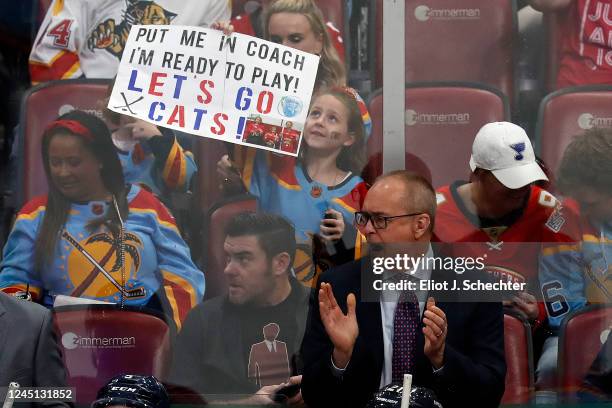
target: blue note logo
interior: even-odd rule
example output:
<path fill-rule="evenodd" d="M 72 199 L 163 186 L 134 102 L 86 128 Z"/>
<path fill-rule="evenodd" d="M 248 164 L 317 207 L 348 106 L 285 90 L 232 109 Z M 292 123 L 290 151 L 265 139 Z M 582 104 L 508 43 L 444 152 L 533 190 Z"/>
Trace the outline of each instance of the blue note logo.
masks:
<path fill-rule="evenodd" d="M 518 143 L 510 145 L 511 148 L 517 153 L 514 158 L 516 159 L 514 160 L 520 161 L 524 159 L 524 155 L 522 153 L 526 150 L 526 146 L 524 142 L 520 142 L 522 143 Z"/>

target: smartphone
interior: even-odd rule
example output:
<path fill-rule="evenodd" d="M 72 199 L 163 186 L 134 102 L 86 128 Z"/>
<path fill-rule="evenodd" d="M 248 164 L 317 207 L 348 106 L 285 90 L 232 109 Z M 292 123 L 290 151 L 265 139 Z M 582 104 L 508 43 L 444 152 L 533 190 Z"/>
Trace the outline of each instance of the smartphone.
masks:
<path fill-rule="evenodd" d="M 293 397 L 299 393 L 301 386 L 300 384 L 292 384 L 281 388 L 275 392 L 272 396 L 272 400 L 276 402 L 284 402 L 288 399 Z"/>
<path fill-rule="evenodd" d="M 323 218 L 326 219 L 336 219 L 336 216 L 334 214 L 330 213 L 326 213 L 328 212 L 325 213 Z"/>

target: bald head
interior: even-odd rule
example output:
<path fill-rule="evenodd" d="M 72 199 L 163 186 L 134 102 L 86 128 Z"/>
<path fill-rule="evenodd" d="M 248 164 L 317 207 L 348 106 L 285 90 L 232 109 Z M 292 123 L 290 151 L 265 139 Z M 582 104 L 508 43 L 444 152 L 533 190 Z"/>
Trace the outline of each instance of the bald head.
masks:
<path fill-rule="evenodd" d="M 407 212 L 420 212 L 427 213 L 430 217 L 431 222 L 429 230 L 433 232 L 436 208 L 436 200 L 435 191 L 429 182 L 424 178 L 416 173 L 405 170 L 398 170 L 384 174 L 377 178 L 370 190 L 377 188 L 386 188 L 389 196 L 397 196 L 402 203 L 403 209 Z"/>

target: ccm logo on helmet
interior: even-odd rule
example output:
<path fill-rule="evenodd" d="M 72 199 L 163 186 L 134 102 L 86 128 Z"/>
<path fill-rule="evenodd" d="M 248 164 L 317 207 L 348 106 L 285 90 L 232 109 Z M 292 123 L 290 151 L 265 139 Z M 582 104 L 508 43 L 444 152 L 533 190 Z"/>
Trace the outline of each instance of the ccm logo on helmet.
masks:
<path fill-rule="evenodd" d="M 131 387 L 126 387 L 112 386 L 111 389 L 113 391 L 119 391 L 136 392 L 137 390 L 138 389 Z"/>

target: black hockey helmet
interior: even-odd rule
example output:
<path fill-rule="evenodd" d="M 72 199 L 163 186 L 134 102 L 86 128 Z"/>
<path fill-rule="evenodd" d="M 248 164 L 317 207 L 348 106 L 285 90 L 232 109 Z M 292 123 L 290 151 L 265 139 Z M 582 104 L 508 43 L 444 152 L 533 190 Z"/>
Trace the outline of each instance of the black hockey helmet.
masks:
<path fill-rule="evenodd" d="M 170 404 L 169 397 L 165 388 L 155 377 L 151 376 L 135 375 L 124 374 L 115 377 L 108 382 L 104 387 L 100 389 L 97 396 L 97 400 L 92 403 L 91 408 L 103 408 L 115 405 L 126 406 L 132 408 L 168 408 Z"/>

